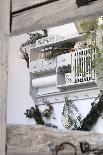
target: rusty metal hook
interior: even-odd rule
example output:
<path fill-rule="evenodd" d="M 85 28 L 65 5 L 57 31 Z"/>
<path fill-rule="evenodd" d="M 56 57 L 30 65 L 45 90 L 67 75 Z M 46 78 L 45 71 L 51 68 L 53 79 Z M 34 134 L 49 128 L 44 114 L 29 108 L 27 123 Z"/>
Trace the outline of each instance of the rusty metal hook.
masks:
<path fill-rule="evenodd" d="M 58 152 L 64 150 L 64 145 L 70 145 L 73 149 L 74 147 L 74 155 L 77 155 L 77 151 L 76 146 L 69 142 L 64 142 L 58 145 L 55 145 L 55 146 L 52 144 L 50 144 L 48 145 L 50 149 L 51 152 L 52 150 L 52 155 L 58 155 Z"/>

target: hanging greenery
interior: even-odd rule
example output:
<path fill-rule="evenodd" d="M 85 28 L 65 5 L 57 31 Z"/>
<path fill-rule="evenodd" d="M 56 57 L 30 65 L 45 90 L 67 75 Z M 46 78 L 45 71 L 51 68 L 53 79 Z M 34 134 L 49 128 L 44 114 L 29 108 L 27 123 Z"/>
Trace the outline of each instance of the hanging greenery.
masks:
<path fill-rule="evenodd" d="M 98 26 L 97 22 L 98 21 L 94 20 L 89 21 L 83 20 L 83 23 L 82 21 L 80 25 L 82 29 L 82 30 L 85 35 L 84 34 L 85 40 L 89 38 L 90 36 L 91 38 L 91 40 L 94 41 L 95 40 L 95 36 L 96 30 Z"/>
<path fill-rule="evenodd" d="M 64 127 L 70 129 L 72 127 L 73 128 L 77 126 L 78 126 L 78 125 L 79 121 L 78 123 L 79 119 L 80 116 L 81 117 L 81 115 L 79 113 L 78 109 L 75 105 L 72 100 L 69 100 L 66 96 L 65 101 L 65 103 L 63 108 L 62 117 L 62 122 Z M 78 114 L 79 116 L 79 117 L 78 118 Z"/>
<path fill-rule="evenodd" d="M 99 17 L 98 19 L 92 20 L 83 20 L 80 24 L 80 26 L 84 34 L 84 42 L 83 44 L 84 48 L 88 48 L 86 59 L 87 69 L 89 65 L 90 67 L 91 65 L 91 71 L 94 70 L 95 70 L 97 76 L 96 76 L 97 81 L 97 85 L 98 85 L 100 89 L 103 89 L 103 83 L 102 85 L 103 81 L 103 17 Z M 78 62 L 78 73 L 82 73 L 83 75 L 83 71 L 80 66 Z"/>
<path fill-rule="evenodd" d="M 101 23 L 100 23 L 99 19 L 100 21 L 100 16 L 98 19 L 94 20 L 85 21 L 84 19 L 83 23 L 82 21 L 80 25 L 82 29 L 84 34 L 85 34 L 84 37 L 84 46 L 88 48 L 90 48 L 91 51 L 95 51 L 94 50 L 96 51 L 96 56 L 94 60 L 92 62 L 92 67 L 94 67 L 96 69 L 98 63 L 103 62 L 103 58 L 101 57 L 103 53 L 103 33 L 102 35 L 103 31 L 103 19 Z M 97 37 L 100 36 L 99 38 Z M 97 69 L 98 71 L 98 68 Z"/>
<path fill-rule="evenodd" d="M 36 40 L 40 39 L 47 36 L 47 30 L 43 29 L 45 30 L 41 30 L 44 32 L 44 35 L 40 33 L 27 33 L 29 37 L 29 39 L 23 43 L 22 43 L 20 47 L 21 57 L 23 60 L 24 58 L 27 64 L 28 69 L 29 67 L 29 53 L 28 48 L 30 44 L 35 44 L 36 42 Z"/>
<path fill-rule="evenodd" d="M 92 128 L 96 123 L 99 117 L 101 117 L 103 119 L 102 115 L 103 111 L 103 92 L 101 92 L 101 94 L 99 96 L 99 100 L 96 104 L 96 102 L 93 102 L 91 103 L 92 107 L 90 111 L 87 115 L 83 120 L 81 123 L 81 126 L 77 129 L 80 130 L 90 131 Z"/>
<path fill-rule="evenodd" d="M 32 44 L 36 43 L 36 40 L 40 39 L 44 37 L 48 37 L 47 36 L 48 33 L 46 29 L 42 30 L 43 32 L 43 34 L 37 32 L 35 33 L 26 33 L 29 35 L 29 39 L 23 43 L 22 42 L 21 47 L 24 47 L 29 45 Z"/>
<path fill-rule="evenodd" d="M 57 126 L 50 123 L 45 123 L 43 119 L 43 117 L 45 117 L 49 116 L 50 118 L 51 112 L 50 112 L 50 115 L 44 115 L 39 109 L 37 105 L 34 106 L 36 107 L 31 107 L 29 110 L 28 108 L 24 114 L 26 115 L 26 117 L 31 119 L 32 117 L 36 122 L 37 124 L 42 125 L 49 127 L 58 128 Z M 51 111 L 51 108 L 53 111 L 53 108 L 54 107 L 50 106 L 49 109 Z M 47 109 L 46 108 L 46 110 L 47 110 Z"/>
<path fill-rule="evenodd" d="M 26 50 L 24 52 L 21 48 L 20 50 L 22 55 L 21 54 L 21 58 L 25 60 L 27 64 L 27 68 L 29 68 L 29 55 Z"/>
<path fill-rule="evenodd" d="M 82 119 L 82 117 L 77 108 L 73 103 L 73 101 L 69 100 L 67 99 L 69 98 L 65 98 L 65 103 L 63 108 L 62 117 L 63 115 L 62 120 L 62 122 L 64 126 L 64 127 L 69 129 L 71 128 L 73 130 L 91 131 L 91 130 L 98 120 L 99 117 L 100 119 L 100 116 L 103 120 L 102 112 L 103 114 L 103 91 L 100 91 L 100 94 L 96 97 L 98 98 L 95 98 L 94 102 L 91 103 L 91 107 L 92 106 L 90 111 L 84 119 Z M 74 113 L 75 114 L 78 113 L 77 117 L 74 117 Z"/>
<path fill-rule="evenodd" d="M 102 112 L 103 114 L 103 91 L 100 91 L 100 93 L 97 98 L 96 98 L 94 102 L 91 103 L 92 108 L 91 109 L 90 111 L 84 119 L 82 119 L 82 117 L 78 110 L 78 109 L 75 105 L 72 100 L 69 100 L 66 96 L 65 100 L 65 103 L 63 108 L 62 117 L 62 122 L 65 128 L 71 129 L 74 130 L 91 131 L 92 128 L 96 123 L 99 117 L 100 119 L 100 116 L 103 120 Z M 51 116 L 53 109 L 54 108 L 50 105 L 49 109 L 45 109 L 44 112 L 41 112 L 38 107 L 37 105 L 34 107 L 29 108 L 31 109 L 27 109 L 25 113 L 23 113 L 27 116 L 25 117 L 32 118 L 36 121 L 37 125 L 38 124 L 50 127 L 56 128 L 58 127 L 50 123 L 45 123 L 43 119 L 43 117 L 51 118 L 49 117 Z M 47 111 L 47 113 L 45 116 L 45 112 Z"/>
<path fill-rule="evenodd" d="M 25 110 L 27 111 L 23 114 L 25 114 L 27 118 L 33 118 L 36 122 L 38 124 L 44 125 L 45 124 L 43 119 L 42 116 L 42 115 L 37 105 L 34 106 L 36 107 L 30 107 L 32 108 Z"/>
<path fill-rule="evenodd" d="M 97 74 L 103 71 L 103 34 L 102 36 L 103 30 L 103 21 L 102 19 L 102 24 L 98 25 L 98 21 L 96 20 L 92 21 L 83 21 L 81 24 L 81 28 L 82 28 L 85 35 L 84 40 L 84 47 L 90 48 L 89 52 L 96 51 L 96 56 L 94 60 L 92 62 L 92 68 L 95 68 Z M 102 115 L 103 111 L 103 91 L 99 97 L 99 101 L 96 103 L 94 102 L 90 105 L 92 105 L 92 107 L 90 111 L 86 117 L 82 120 L 81 118 L 78 119 L 80 123 L 80 124 L 79 128 L 75 123 L 74 129 L 81 130 L 90 131 L 92 128 L 96 123 L 99 117 L 102 117 L 103 119 Z M 98 36 L 101 35 L 100 40 L 97 40 L 97 31 L 98 32 L 100 31 L 102 33 L 98 34 Z M 103 75 L 102 74 L 100 78 L 99 76 L 99 79 L 103 79 Z M 88 60 L 88 63 L 90 63 L 90 60 Z M 100 64 L 102 65 L 97 65 Z"/>

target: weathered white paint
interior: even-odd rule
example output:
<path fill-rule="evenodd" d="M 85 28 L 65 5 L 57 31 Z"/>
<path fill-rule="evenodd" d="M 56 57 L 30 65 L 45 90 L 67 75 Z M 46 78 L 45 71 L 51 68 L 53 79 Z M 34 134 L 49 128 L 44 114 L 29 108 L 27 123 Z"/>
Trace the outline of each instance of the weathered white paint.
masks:
<path fill-rule="evenodd" d="M 49 76 L 38 78 L 32 80 L 32 86 L 35 88 L 47 86 L 56 85 L 56 75 L 52 75 L 50 76 Z"/>
<path fill-rule="evenodd" d="M 74 23 L 69 23 L 71 24 L 66 24 L 59 26 L 58 26 L 51 28 L 48 29 L 48 35 L 50 36 L 56 34 L 54 35 L 59 35 L 65 38 L 71 38 L 79 35 L 79 34 Z"/>

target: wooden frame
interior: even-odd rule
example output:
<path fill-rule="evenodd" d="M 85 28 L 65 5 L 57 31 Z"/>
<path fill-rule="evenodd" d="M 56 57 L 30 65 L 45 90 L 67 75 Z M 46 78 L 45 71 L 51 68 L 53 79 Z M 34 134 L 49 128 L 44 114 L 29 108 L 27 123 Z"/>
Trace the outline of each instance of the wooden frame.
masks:
<path fill-rule="evenodd" d="M 10 28 L 11 30 L 11 35 L 16 35 L 31 31 L 33 31 L 41 29 L 48 28 L 52 26 L 56 26 L 61 24 L 73 22 L 81 19 L 88 18 L 94 18 L 98 16 L 103 15 L 103 0 L 99 0 L 95 1 L 89 5 L 88 6 L 78 7 L 76 3 L 76 0 L 29 0 L 12 0 L 11 3 L 11 7 L 13 8 L 10 8 L 10 0 L 0 0 L 0 155 L 5 155 L 6 153 L 6 124 L 6 116 L 7 96 L 7 89 L 8 69 L 8 60 L 9 42 Z M 11 9 L 11 14 L 10 12 Z M 11 16 L 11 21 L 10 19 Z"/>

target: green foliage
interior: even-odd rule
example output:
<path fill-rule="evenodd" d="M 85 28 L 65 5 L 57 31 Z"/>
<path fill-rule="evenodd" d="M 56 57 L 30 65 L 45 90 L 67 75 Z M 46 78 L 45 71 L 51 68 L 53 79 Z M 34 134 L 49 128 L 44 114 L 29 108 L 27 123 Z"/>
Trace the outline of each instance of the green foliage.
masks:
<path fill-rule="evenodd" d="M 45 36 L 39 33 L 26 33 L 29 35 L 29 39 L 24 43 L 22 45 L 24 46 L 32 44 L 34 44 L 36 41 L 37 40 L 42 38 L 45 37 Z"/>
<path fill-rule="evenodd" d="M 85 47 L 89 47 L 91 51 L 96 51 L 95 57 L 94 60 L 86 60 L 88 65 L 91 61 L 92 65 L 92 69 L 96 69 L 95 70 L 97 74 L 97 76 L 99 80 L 103 79 L 103 75 L 100 73 L 103 72 L 103 35 L 101 40 L 97 40 L 98 35 L 102 35 L 102 31 L 101 34 L 96 33 L 102 30 L 103 32 L 103 25 L 99 25 L 97 24 L 97 20 L 93 20 L 91 21 L 83 21 L 80 26 L 81 26 L 82 29 L 85 35 L 84 37 L 84 41 Z M 89 39 L 89 44 L 88 42 Z"/>
<path fill-rule="evenodd" d="M 103 110 L 103 93 L 100 97 L 99 101 L 96 105 L 94 102 L 94 106 L 92 102 L 92 107 L 90 111 L 86 117 L 85 117 L 82 121 L 80 117 L 79 123 L 80 121 L 80 125 L 78 128 L 78 126 L 75 122 L 74 127 L 73 129 L 76 130 L 81 130 L 90 131 L 97 121 L 100 116 L 103 118 L 102 116 Z M 92 61 L 92 69 L 93 68 L 95 68 L 97 74 L 101 72 L 103 72 L 103 49 L 100 50 L 98 47 L 95 47 L 96 52 L 96 56 L 94 60 L 93 59 L 93 62 L 90 56 L 90 59 L 88 56 L 86 60 L 87 65 L 87 69 L 89 64 L 91 61 Z M 102 77 L 99 77 L 100 80 L 103 79 L 103 75 L 100 76 Z M 78 65 L 78 70 L 80 73 L 80 68 Z M 93 48 L 93 46 L 89 46 L 92 48 Z M 91 54 L 93 53 L 90 53 L 90 50 L 89 53 Z"/>
<path fill-rule="evenodd" d="M 63 74 L 67 73 L 71 73 L 71 65 L 66 66 L 58 67 L 59 72 Z"/>
<path fill-rule="evenodd" d="M 102 117 L 103 109 L 103 93 L 100 97 L 100 98 L 97 104 L 96 105 L 93 101 L 92 106 L 92 107 L 90 111 L 87 116 L 83 119 L 82 124 L 80 128 L 77 129 L 81 130 L 90 131 L 97 121 L 99 117 Z"/>
<path fill-rule="evenodd" d="M 97 26 L 97 21 L 96 20 L 88 21 L 84 20 L 81 24 L 82 25 L 80 25 L 83 30 L 84 33 L 87 33 L 85 32 L 89 33 L 95 30 L 96 30 L 98 25 Z"/>
<path fill-rule="evenodd" d="M 57 126 L 50 123 L 46 123 L 45 126 L 55 128 L 57 129 L 58 127 Z"/>
<path fill-rule="evenodd" d="M 44 37 L 47 37 L 47 30 L 43 29 L 45 30 L 41 30 L 45 33 L 43 34 L 37 32 L 35 33 L 26 33 L 29 35 L 29 39 L 23 43 L 22 42 L 21 47 L 23 47 L 27 46 L 31 44 L 35 44 L 33 43 L 37 42 L 35 41 Z"/>
<path fill-rule="evenodd" d="M 77 112 L 78 112 L 78 109 L 72 101 L 73 100 L 69 100 L 66 96 L 65 99 L 65 104 L 64 105 L 62 114 L 65 115 L 67 112 L 68 116 L 69 114 L 73 114 L 74 110 Z"/>
<path fill-rule="evenodd" d="M 65 100 L 65 104 L 64 105 L 62 114 L 63 118 L 62 117 L 63 125 L 67 128 L 71 128 L 72 126 L 72 129 L 76 129 L 78 126 L 78 122 L 80 125 L 80 121 L 81 115 L 79 113 L 78 109 L 75 105 L 72 100 L 69 100 L 66 96 Z M 76 120 L 75 116 L 74 118 L 74 113 L 75 115 L 76 113 L 79 115 Z"/>
<path fill-rule="evenodd" d="M 23 114 L 25 114 L 27 118 L 31 118 L 35 119 L 36 123 L 39 124 L 44 125 L 45 124 L 42 118 L 42 115 L 37 105 L 36 104 L 34 109 L 34 107 L 30 107 L 32 108 L 26 110 L 26 113 Z"/>
<path fill-rule="evenodd" d="M 24 114 L 25 116 L 26 114 L 26 117 L 30 119 L 33 118 L 36 122 L 37 124 L 47 126 L 47 127 L 58 128 L 57 126 L 50 123 L 45 123 L 42 117 L 42 114 L 37 105 L 34 106 L 36 107 L 31 107 L 29 110 L 28 108 Z"/>
<path fill-rule="evenodd" d="M 81 128 L 82 122 L 82 118 L 80 114 L 75 121 L 74 126 L 72 129 L 73 130 L 77 130 Z"/>
<path fill-rule="evenodd" d="M 34 44 L 36 41 L 37 40 L 42 38 L 46 36 L 47 34 L 46 35 L 46 30 L 42 30 L 44 31 L 44 35 L 43 35 L 40 33 L 26 33 L 29 35 L 29 39 L 23 43 L 22 43 L 20 47 L 20 51 L 22 55 L 21 58 L 25 60 L 27 64 L 28 69 L 29 67 L 29 55 L 27 49 L 25 48 L 31 44 Z"/>
<path fill-rule="evenodd" d="M 86 40 L 89 36 L 89 35 L 93 33 L 93 31 L 96 31 L 97 27 L 98 27 L 97 22 L 96 20 L 91 20 L 93 21 L 83 21 L 80 25 L 83 31 L 84 34 L 85 32 L 85 38 Z"/>

